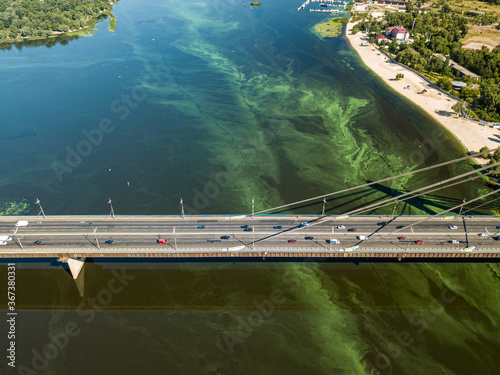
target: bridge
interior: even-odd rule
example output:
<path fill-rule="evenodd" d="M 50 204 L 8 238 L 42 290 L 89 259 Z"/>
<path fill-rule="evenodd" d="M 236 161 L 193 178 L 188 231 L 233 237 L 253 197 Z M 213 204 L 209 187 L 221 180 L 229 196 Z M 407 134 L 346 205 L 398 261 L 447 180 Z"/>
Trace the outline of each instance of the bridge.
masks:
<path fill-rule="evenodd" d="M 388 205 L 396 207 L 397 203 L 492 174 L 491 168 L 500 164 L 496 163 L 402 194 L 372 203 L 339 215 L 325 215 L 326 198 L 412 174 L 416 174 L 471 158 L 467 156 L 461 158 L 399 175 L 269 209 L 245 215 L 221 216 L 185 216 L 183 208 L 178 216 L 116 216 L 110 201 L 110 216 L 46 216 L 39 200 L 40 212 L 38 216 L 16 217 L 0 217 L 0 258 L 56 258 L 69 264 L 74 276 L 78 274 L 86 257 L 203 258 L 253 258 L 257 259 L 280 258 L 396 258 L 400 260 L 407 258 L 500 258 L 500 216 L 469 216 L 469 212 L 499 199 L 499 196 L 484 203 L 485 198 L 498 193 L 494 190 L 446 209 L 432 216 L 389 216 L 361 216 Z M 323 207 L 321 215 L 276 215 L 269 212 L 283 212 L 294 206 L 308 204 L 322 199 Z M 473 202 L 474 207 L 464 211 Z M 458 215 L 449 215 L 459 210 Z"/>

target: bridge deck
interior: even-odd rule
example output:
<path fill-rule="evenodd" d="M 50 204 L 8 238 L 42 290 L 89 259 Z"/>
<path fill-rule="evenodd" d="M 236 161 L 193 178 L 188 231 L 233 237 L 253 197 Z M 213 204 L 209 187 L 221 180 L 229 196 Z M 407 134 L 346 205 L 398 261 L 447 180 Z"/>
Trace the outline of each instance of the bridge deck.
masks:
<path fill-rule="evenodd" d="M 500 229 L 500 217 L 491 216 L 471 217 L 380 217 L 366 216 L 346 217 L 334 216 L 258 216 L 254 218 L 243 216 L 191 216 L 183 218 L 176 216 L 118 216 L 114 219 L 107 216 L 50 216 L 45 219 L 41 217 L 0 217 L 0 235 L 14 238 L 0 247 L 0 258 L 42 258 L 97 257 L 152 258 L 156 257 L 181 258 L 221 258 L 230 257 L 253 258 L 302 258 L 306 257 L 325 258 L 349 257 L 378 258 L 500 258 Z M 28 220 L 28 227 L 15 227 L 18 220 Z M 157 244 L 159 238 L 168 239 L 168 244 Z M 330 238 L 338 240 L 339 244 L 329 243 Z M 368 240 L 360 240 L 358 236 L 366 236 Z M 248 225 L 250 230 L 244 231 L 243 225 Z M 229 235 L 229 240 L 220 237 Z M 301 222 L 309 222 L 304 227 Z M 420 239 L 424 244 L 416 244 Z M 111 245 L 105 241 L 114 241 Z M 200 224 L 206 227 L 199 229 Z"/>

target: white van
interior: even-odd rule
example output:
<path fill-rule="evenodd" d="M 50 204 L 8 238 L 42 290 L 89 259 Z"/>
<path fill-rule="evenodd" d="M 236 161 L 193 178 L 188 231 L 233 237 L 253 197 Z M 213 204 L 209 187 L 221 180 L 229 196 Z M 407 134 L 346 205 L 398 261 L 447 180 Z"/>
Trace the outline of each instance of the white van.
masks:
<path fill-rule="evenodd" d="M 28 226 L 28 221 L 26 220 L 21 220 L 17 222 L 15 226 L 18 227 L 24 227 Z"/>
<path fill-rule="evenodd" d="M 337 239 L 331 239 L 327 241 L 329 242 L 327 243 L 334 244 L 340 244 L 340 241 Z"/>
<path fill-rule="evenodd" d="M 12 240 L 12 237 L 8 236 L 0 236 L 0 241 L 3 241 L 7 242 Z"/>
<path fill-rule="evenodd" d="M 362 235 L 355 237 L 359 240 L 364 241 L 362 240 L 367 240 L 368 238 L 367 236 Z"/>

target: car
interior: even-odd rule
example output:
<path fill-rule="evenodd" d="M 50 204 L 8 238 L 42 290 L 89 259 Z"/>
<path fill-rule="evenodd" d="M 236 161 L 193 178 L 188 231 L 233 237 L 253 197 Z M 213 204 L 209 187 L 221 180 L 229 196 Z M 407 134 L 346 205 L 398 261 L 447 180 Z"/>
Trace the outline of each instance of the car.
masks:
<path fill-rule="evenodd" d="M 5 241 L 0 241 L 0 246 L 8 245 L 7 244 L 7 242 Z"/>
<path fill-rule="evenodd" d="M 312 240 L 315 238 L 311 236 L 307 236 L 303 239 L 308 240 Z"/>
<path fill-rule="evenodd" d="M 38 240 L 36 242 L 35 240 L 33 244 L 36 245 L 41 245 L 42 243 L 42 241 Z"/>
<path fill-rule="evenodd" d="M 363 235 L 360 235 L 356 237 L 357 239 L 363 241 L 368 239 L 368 237 Z"/>
<path fill-rule="evenodd" d="M 345 226 L 344 225 L 340 225 L 335 228 L 339 229 L 345 229 Z"/>
<path fill-rule="evenodd" d="M 404 225 L 400 225 L 395 228 L 397 229 L 403 229 L 406 227 Z"/>
<path fill-rule="evenodd" d="M 387 225 L 387 222 L 380 222 L 376 224 L 379 226 L 383 226 Z"/>
<path fill-rule="evenodd" d="M 15 225 L 17 227 L 24 227 L 28 226 L 28 221 L 26 220 L 22 220 L 18 221 Z"/>
<path fill-rule="evenodd" d="M 424 244 L 424 241 L 422 240 L 418 240 L 414 242 L 417 244 Z"/>
<path fill-rule="evenodd" d="M 244 225 L 240 226 L 241 229 L 245 229 L 249 228 L 249 225 Z"/>
<path fill-rule="evenodd" d="M 282 229 L 282 226 L 280 225 L 276 226 L 274 226 L 273 229 Z"/>
<path fill-rule="evenodd" d="M 114 240 L 106 240 L 105 243 L 108 244 L 113 244 L 114 242 Z"/>
<path fill-rule="evenodd" d="M 406 240 L 406 237 L 402 236 L 398 237 L 398 239 L 402 241 Z"/>
<path fill-rule="evenodd" d="M 459 228 L 455 225 L 452 225 L 448 227 L 449 229 L 454 230 L 458 229 Z"/>
<path fill-rule="evenodd" d="M 4 241 L 8 242 L 12 240 L 12 237 L 10 236 L 0 236 L 0 241 Z"/>
<path fill-rule="evenodd" d="M 244 229 L 245 232 L 249 232 L 253 231 L 253 228 L 248 227 Z"/>
<path fill-rule="evenodd" d="M 461 243 L 457 240 L 451 240 L 450 243 L 454 244 L 458 244 Z"/>
<path fill-rule="evenodd" d="M 479 233 L 478 235 L 481 237 L 486 237 L 489 235 L 486 233 Z"/>
<path fill-rule="evenodd" d="M 160 244 L 168 244 L 168 240 L 163 238 L 161 238 L 157 240 L 157 243 Z"/>
<path fill-rule="evenodd" d="M 500 241 L 500 236 L 495 236 L 497 237 L 493 237 L 494 240 Z"/>
<path fill-rule="evenodd" d="M 496 229 L 500 230 L 500 226 L 496 226 Z"/>
<path fill-rule="evenodd" d="M 205 225 L 201 225 L 197 226 L 197 229 L 204 229 L 205 227 Z"/>
<path fill-rule="evenodd" d="M 219 238 L 223 240 L 230 239 L 230 236 L 226 235 L 222 236 Z"/>
<path fill-rule="evenodd" d="M 346 231 L 350 232 L 354 232 L 357 230 L 354 228 L 350 228 Z"/>
<path fill-rule="evenodd" d="M 297 240 L 293 239 L 291 239 L 287 241 L 289 242 L 287 243 L 297 243 Z"/>
<path fill-rule="evenodd" d="M 340 244 L 340 241 L 336 239 L 330 239 L 325 241 L 328 243 L 333 244 Z"/>
<path fill-rule="evenodd" d="M 309 223 L 307 222 L 303 222 L 301 223 L 300 223 L 299 227 L 301 228 L 309 225 Z"/>

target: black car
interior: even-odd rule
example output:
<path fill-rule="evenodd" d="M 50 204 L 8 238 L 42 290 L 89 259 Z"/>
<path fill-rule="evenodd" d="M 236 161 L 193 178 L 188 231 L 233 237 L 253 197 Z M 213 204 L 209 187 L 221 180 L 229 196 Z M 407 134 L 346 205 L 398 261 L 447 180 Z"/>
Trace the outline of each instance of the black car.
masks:
<path fill-rule="evenodd" d="M 403 229 L 406 227 L 404 225 L 400 225 L 395 228 L 397 229 Z"/>
<path fill-rule="evenodd" d="M 42 241 L 38 240 L 34 242 L 34 245 L 38 245 L 42 244 Z"/>
<path fill-rule="evenodd" d="M 354 232 L 357 230 L 355 228 L 351 228 L 346 231 L 350 232 Z"/>
<path fill-rule="evenodd" d="M 230 239 L 230 236 L 224 235 L 225 236 L 221 236 L 220 239 L 226 240 L 224 239 Z"/>
<path fill-rule="evenodd" d="M 307 236 L 306 235 L 305 240 L 312 240 L 315 238 L 311 236 Z"/>
<path fill-rule="evenodd" d="M 243 225 L 239 228 L 244 229 L 250 228 L 249 227 L 249 225 Z"/>
<path fill-rule="evenodd" d="M 252 228 L 248 227 L 244 229 L 245 232 L 249 232 L 253 230 Z"/>
<path fill-rule="evenodd" d="M 379 226 L 383 226 L 387 225 L 387 222 L 380 222 L 376 224 Z"/>
<path fill-rule="evenodd" d="M 108 244 L 113 244 L 114 242 L 114 240 L 106 240 L 105 243 Z"/>
<path fill-rule="evenodd" d="M 273 229 L 282 229 L 282 226 L 280 225 L 276 226 L 274 226 Z"/>

